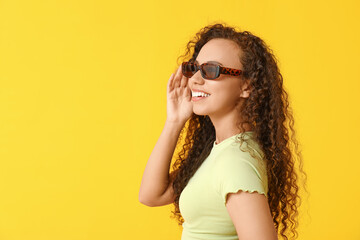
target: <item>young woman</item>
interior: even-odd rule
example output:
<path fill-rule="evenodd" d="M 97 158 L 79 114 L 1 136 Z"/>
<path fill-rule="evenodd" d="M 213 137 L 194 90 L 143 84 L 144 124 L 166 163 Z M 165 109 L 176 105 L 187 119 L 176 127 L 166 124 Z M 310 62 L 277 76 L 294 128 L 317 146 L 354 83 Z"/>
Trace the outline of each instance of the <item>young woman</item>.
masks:
<path fill-rule="evenodd" d="M 283 78 L 279 71 L 275 57 L 263 40 L 247 31 L 239 31 L 223 24 L 214 24 L 202 28 L 187 45 L 187 52 L 181 57 L 186 59 L 168 81 L 167 90 L 167 119 L 163 130 L 147 163 L 140 188 L 139 201 L 147 206 L 160 206 L 173 203 L 175 207 L 174 216 L 178 217 L 178 223 L 183 226 L 182 240 L 204 239 L 249 239 L 274 240 L 281 236 L 288 240 L 288 231 L 292 232 L 292 239 L 296 238 L 298 192 L 297 175 L 295 171 L 295 163 L 299 163 L 302 172 L 301 154 L 298 150 L 293 127 L 294 121 L 290 110 L 286 92 L 283 88 Z M 176 146 L 182 144 L 181 149 L 173 166 L 173 171 L 169 173 L 170 165 Z M 292 132 L 292 142 L 296 151 L 294 155 L 290 148 L 289 127 Z"/>

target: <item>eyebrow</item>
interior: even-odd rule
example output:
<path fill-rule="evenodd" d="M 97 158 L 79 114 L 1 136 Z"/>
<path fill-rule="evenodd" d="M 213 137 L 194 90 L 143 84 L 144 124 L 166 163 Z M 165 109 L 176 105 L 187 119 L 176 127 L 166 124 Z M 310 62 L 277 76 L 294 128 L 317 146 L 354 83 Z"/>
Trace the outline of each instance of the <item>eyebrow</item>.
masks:
<path fill-rule="evenodd" d="M 213 63 L 218 64 L 222 66 L 224 65 L 219 62 L 215 61 L 209 61 L 205 63 Z M 195 61 L 196 63 L 200 63 L 196 60 Z"/>

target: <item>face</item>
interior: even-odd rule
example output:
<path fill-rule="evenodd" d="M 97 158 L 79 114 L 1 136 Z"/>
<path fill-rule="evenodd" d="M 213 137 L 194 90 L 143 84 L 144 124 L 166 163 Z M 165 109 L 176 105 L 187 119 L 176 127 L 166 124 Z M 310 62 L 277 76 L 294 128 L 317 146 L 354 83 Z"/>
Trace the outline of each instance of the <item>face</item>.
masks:
<path fill-rule="evenodd" d="M 193 107 L 193 112 L 198 115 L 223 116 L 229 113 L 234 113 L 236 111 L 236 105 L 240 98 L 244 98 L 248 97 L 247 91 L 243 91 L 245 86 L 241 76 L 235 76 L 220 74 L 219 78 L 212 80 L 203 79 L 199 69 L 189 80 L 188 84 L 192 92 L 199 90 L 211 95 L 200 99 L 201 100 L 195 101 L 192 97 Z M 240 61 L 240 59 L 242 52 L 239 46 L 233 41 L 226 39 L 212 39 L 202 47 L 196 59 L 199 65 L 208 62 L 216 62 L 222 66 L 225 67 L 243 70 L 243 67 Z"/>

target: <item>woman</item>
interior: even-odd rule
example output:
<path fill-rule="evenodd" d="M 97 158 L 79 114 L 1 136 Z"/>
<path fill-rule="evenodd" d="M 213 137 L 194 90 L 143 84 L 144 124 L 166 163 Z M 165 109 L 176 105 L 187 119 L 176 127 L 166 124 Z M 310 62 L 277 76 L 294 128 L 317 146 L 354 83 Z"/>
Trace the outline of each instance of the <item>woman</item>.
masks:
<path fill-rule="evenodd" d="M 174 215 L 183 227 L 182 240 L 201 239 L 272 239 L 278 239 L 279 233 L 284 239 L 288 239 L 288 231 L 291 226 L 292 239 L 296 239 L 298 187 L 294 164 L 298 162 L 302 171 L 301 155 L 297 150 L 295 156 L 291 151 L 287 123 L 293 134 L 291 139 L 296 151 L 297 144 L 293 127 L 294 123 L 287 98 L 287 94 L 283 88 L 283 80 L 272 52 L 262 40 L 247 31 L 239 31 L 223 24 L 214 24 L 202 28 L 187 45 L 187 52 L 182 57 L 187 60 L 170 77 L 167 87 L 167 119 L 160 137 L 147 163 L 140 188 L 139 201 L 147 206 L 160 206 L 173 203 L 175 207 Z M 170 163 L 176 146 L 180 146 L 181 150 L 173 166 L 173 171 L 169 174 Z M 185 141 L 181 140 L 186 133 Z"/>

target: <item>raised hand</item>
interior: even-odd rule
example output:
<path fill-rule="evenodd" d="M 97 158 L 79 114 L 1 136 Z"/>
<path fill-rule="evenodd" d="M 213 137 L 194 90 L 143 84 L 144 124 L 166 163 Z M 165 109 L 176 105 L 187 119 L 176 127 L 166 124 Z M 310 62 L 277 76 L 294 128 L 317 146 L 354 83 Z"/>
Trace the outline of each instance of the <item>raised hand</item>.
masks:
<path fill-rule="evenodd" d="M 173 73 L 170 78 L 167 85 L 167 121 L 185 123 L 191 116 L 193 112 L 193 104 L 191 101 L 191 91 L 188 85 L 188 78 L 183 75 L 181 69 L 181 64 L 175 73 Z"/>

